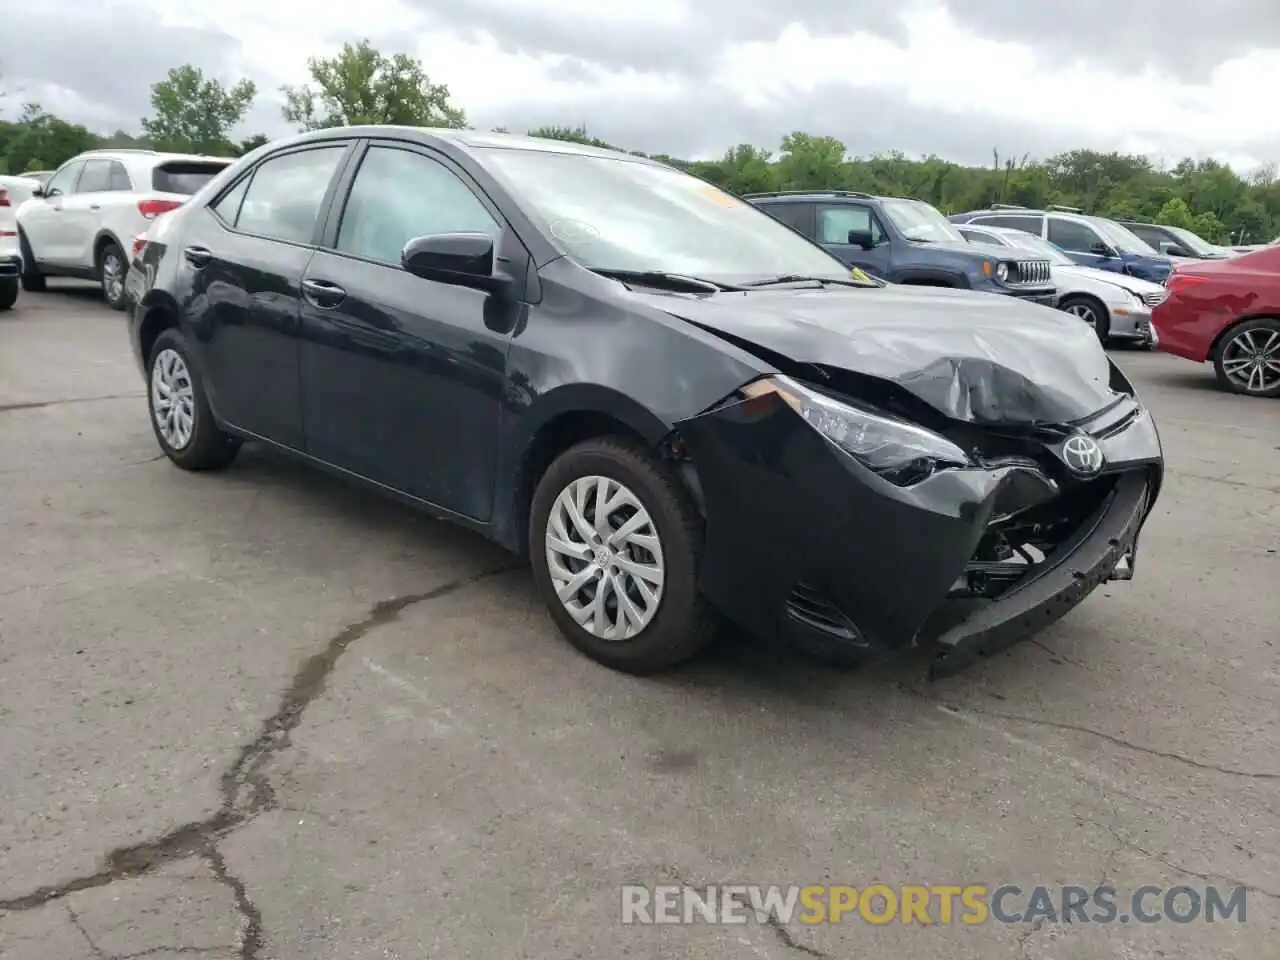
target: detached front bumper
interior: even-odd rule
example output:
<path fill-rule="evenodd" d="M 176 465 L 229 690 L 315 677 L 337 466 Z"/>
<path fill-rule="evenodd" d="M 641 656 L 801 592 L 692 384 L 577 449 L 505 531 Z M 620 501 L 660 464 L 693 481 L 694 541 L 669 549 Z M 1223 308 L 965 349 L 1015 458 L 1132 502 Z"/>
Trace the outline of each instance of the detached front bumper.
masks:
<path fill-rule="evenodd" d="M 819 652 L 838 651 L 843 659 L 873 661 L 918 642 L 925 626 L 968 572 L 989 525 L 1012 512 L 1052 504 L 1072 482 L 1049 463 L 1016 462 L 984 468 L 944 470 L 911 487 L 898 487 L 879 477 L 822 437 L 785 404 L 754 400 L 726 404 L 677 425 L 696 470 L 706 514 L 706 535 L 700 575 L 702 590 L 715 605 L 745 629 Z M 1131 575 L 1138 532 L 1159 490 L 1163 470 L 1159 438 L 1146 412 L 1132 403 L 1124 419 L 1115 410 L 1082 427 L 1102 446 L 1108 466 L 1095 480 L 1100 505 L 1053 554 L 995 600 L 985 600 L 940 639 L 934 675 L 952 673 L 981 656 L 1032 634 L 1073 608 L 1102 581 Z"/>

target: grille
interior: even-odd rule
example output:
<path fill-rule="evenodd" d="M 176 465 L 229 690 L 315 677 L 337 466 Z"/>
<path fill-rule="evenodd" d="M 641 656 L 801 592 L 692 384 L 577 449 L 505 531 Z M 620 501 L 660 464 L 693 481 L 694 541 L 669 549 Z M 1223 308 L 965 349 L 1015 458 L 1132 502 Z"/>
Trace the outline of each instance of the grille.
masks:
<path fill-rule="evenodd" d="M 1011 283 L 1024 284 L 1048 284 L 1051 279 L 1050 263 L 1046 260 L 1020 260 L 1015 265 L 1014 276 L 1010 278 Z"/>
<path fill-rule="evenodd" d="M 1167 290 L 1163 290 L 1142 295 L 1142 299 L 1145 305 L 1153 308 L 1157 306 L 1165 300 L 1167 296 Z"/>

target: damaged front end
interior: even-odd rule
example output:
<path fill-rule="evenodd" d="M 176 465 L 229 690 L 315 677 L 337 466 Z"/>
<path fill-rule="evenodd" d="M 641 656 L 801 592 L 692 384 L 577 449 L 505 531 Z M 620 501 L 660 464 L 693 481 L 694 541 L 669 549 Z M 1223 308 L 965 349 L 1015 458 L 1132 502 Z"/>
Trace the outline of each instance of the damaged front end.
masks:
<path fill-rule="evenodd" d="M 1159 490 L 1163 472 L 1160 442 L 1153 423 L 1117 370 L 1113 376 L 1114 400 L 1092 415 L 1075 421 L 997 423 L 956 420 L 897 385 L 813 367 L 822 385 L 782 375 L 753 381 L 725 401 L 676 425 L 698 477 L 707 523 L 700 584 L 707 597 L 740 625 L 820 653 L 870 662 L 920 641 L 940 616 L 956 621 L 934 639 L 933 676 L 944 676 L 1028 636 L 1065 614 L 1101 583 L 1133 575 L 1138 535 Z M 854 398 L 875 395 L 875 406 Z"/>

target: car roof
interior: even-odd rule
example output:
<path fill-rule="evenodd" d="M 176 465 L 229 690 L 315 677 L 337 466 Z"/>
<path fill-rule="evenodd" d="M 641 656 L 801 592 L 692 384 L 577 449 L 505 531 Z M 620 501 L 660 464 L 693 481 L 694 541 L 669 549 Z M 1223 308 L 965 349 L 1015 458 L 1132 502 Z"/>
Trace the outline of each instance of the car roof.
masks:
<path fill-rule="evenodd" d="M 917 198 L 877 195 L 857 191 L 841 190 L 798 190 L 796 191 L 780 191 L 744 194 L 744 199 L 755 201 L 797 202 L 854 200 L 855 201 L 898 201 L 918 203 L 927 203 Z"/>
<path fill-rule="evenodd" d="M 388 137 L 413 141 L 430 146 L 448 146 L 468 154 L 480 149 L 507 149 L 576 155 L 625 160 L 659 166 L 663 165 L 658 161 L 621 151 L 570 141 L 516 134 L 484 132 L 451 128 L 421 127 L 397 125 L 360 125 L 312 131 L 271 142 L 271 148 L 285 147 L 333 139 L 369 138 Z"/>

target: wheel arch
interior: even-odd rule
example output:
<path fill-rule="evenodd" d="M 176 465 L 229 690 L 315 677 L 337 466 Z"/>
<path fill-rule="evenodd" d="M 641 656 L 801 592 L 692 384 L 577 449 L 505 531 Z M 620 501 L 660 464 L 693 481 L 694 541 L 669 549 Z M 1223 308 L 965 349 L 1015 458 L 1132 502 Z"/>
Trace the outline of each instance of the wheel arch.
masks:
<path fill-rule="evenodd" d="M 1224 326 L 1218 333 L 1210 345 L 1207 355 L 1209 361 L 1216 360 L 1222 347 L 1228 339 L 1230 334 L 1244 324 L 1255 320 L 1271 320 L 1280 323 L 1280 315 L 1270 312 L 1264 312 L 1241 317 Z"/>
<path fill-rule="evenodd" d="M 519 419 L 504 443 L 507 453 L 504 466 L 498 470 L 498 488 L 495 493 L 494 537 L 507 547 L 522 553 L 526 550 L 531 501 L 538 482 L 552 462 L 567 449 L 587 439 L 613 435 L 627 437 L 639 442 L 656 453 L 663 451 L 672 435 L 672 425 L 625 394 L 603 386 L 587 384 L 573 384 L 560 387 L 540 397 Z M 690 481 L 680 472 L 687 489 Z"/>
<path fill-rule="evenodd" d="M 92 250 L 94 275 L 100 277 L 101 265 L 101 259 L 107 246 L 113 244 L 119 248 L 126 258 L 126 268 L 128 264 L 128 253 L 124 243 L 119 238 L 110 228 L 102 227 L 98 232 L 94 240 Z"/>
<path fill-rule="evenodd" d="M 176 302 L 167 292 L 154 288 L 146 293 L 136 308 L 141 318 L 138 327 L 139 354 L 144 368 L 150 361 L 151 352 L 155 341 L 165 329 L 180 329 L 179 312 Z"/>

